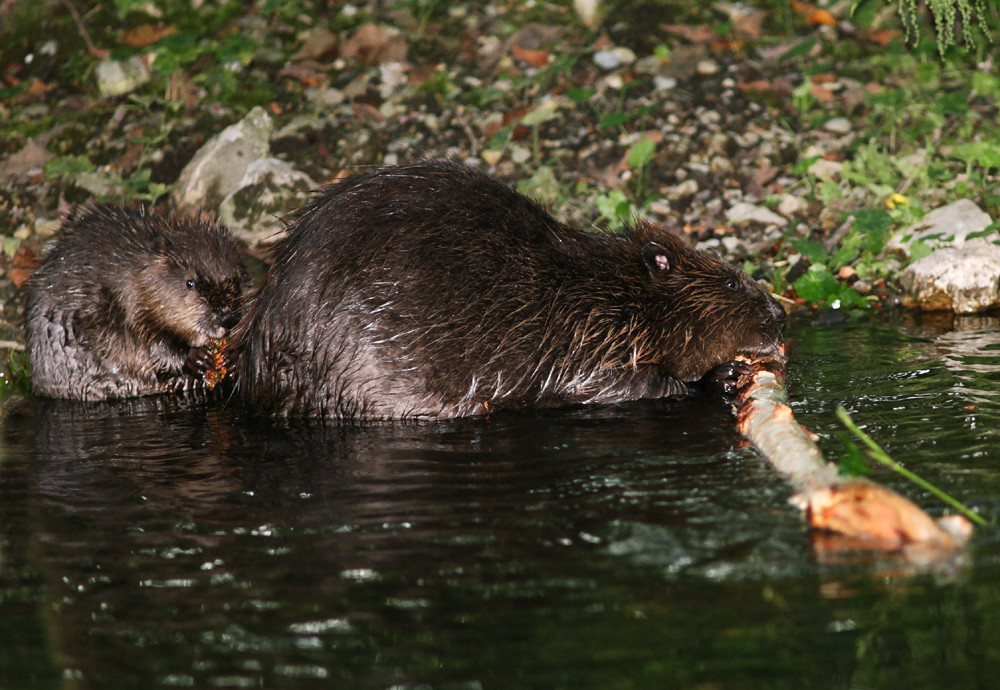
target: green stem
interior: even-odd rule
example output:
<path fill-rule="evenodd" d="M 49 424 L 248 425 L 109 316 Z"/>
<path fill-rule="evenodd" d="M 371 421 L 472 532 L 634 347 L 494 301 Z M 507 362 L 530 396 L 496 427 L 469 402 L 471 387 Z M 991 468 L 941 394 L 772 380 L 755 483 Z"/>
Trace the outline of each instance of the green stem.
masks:
<path fill-rule="evenodd" d="M 896 462 L 874 441 L 858 427 L 854 423 L 843 406 L 838 406 L 836 413 L 841 422 L 852 432 L 869 448 L 871 457 L 879 462 L 888 466 L 895 471 L 962 513 L 970 519 L 980 525 L 986 525 L 987 521 L 960 502 Z"/>

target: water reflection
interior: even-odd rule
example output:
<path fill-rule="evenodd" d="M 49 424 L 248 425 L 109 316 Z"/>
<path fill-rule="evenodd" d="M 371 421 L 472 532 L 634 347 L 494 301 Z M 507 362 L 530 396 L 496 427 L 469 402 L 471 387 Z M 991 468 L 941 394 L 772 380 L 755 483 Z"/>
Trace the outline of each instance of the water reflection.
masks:
<path fill-rule="evenodd" d="M 0 686 L 103 688 L 165 686 L 521 688 L 525 687 L 680 687 L 925 686 L 946 676 L 961 686 L 993 681 L 980 663 L 1000 642 L 1000 624 L 986 613 L 995 597 L 1000 545 L 988 530 L 976 537 L 971 569 L 951 582 L 855 559 L 818 561 L 782 481 L 737 437 L 726 409 L 713 400 L 502 416 L 469 422 L 353 428 L 278 424 L 244 417 L 226 404 L 162 399 L 91 405 L 35 401 L 6 419 L 0 482 L 1 620 Z M 797 332 L 791 378 L 799 419 L 821 430 L 828 411 L 847 397 L 867 426 L 939 483 L 990 511 L 996 499 L 994 450 L 978 461 L 960 457 L 978 437 L 965 422 L 967 400 L 955 388 L 955 374 L 932 345 L 939 335 L 875 326 Z M 974 413 L 993 421 L 996 410 L 985 405 Z"/>
<path fill-rule="evenodd" d="M 995 403 L 1000 392 L 1000 317 L 979 315 L 961 316 L 932 314 L 928 315 L 910 315 L 907 331 L 913 334 L 928 339 L 928 357 L 933 361 L 939 361 L 956 374 L 955 390 L 959 390 L 973 403 Z"/>

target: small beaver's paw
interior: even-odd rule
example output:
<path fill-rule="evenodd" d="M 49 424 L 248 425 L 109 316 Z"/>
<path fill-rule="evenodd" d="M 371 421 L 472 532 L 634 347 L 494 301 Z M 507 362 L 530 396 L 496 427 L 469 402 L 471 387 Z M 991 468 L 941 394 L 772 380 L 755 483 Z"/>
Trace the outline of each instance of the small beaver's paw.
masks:
<path fill-rule="evenodd" d="M 750 362 L 734 360 L 718 365 L 707 373 L 703 379 L 704 384 L 720 391 L 725 395 L 732 395 L 738 392 L 741 377 L 749 376 L 754 372 Z"/>
<path fill-rule="evenodd" d="M 225 378 L 231 366 L 231 362 L 226 351 L 226 338 L 214 338 L 208 340 L 205 345 L 199 347 L 191 348 L 183 367 L 185 372 L 197 378 L 202 378 L 210 391 L 221 381 Z"/>
<path fill-rule="evenodd" d="M 191 348 L 185 361 L 183 367 L 184 372 L 192 376 L 201 378 L 210 367 L 214 357 L 209 352 L 209 344 L 203 346 Z"/>

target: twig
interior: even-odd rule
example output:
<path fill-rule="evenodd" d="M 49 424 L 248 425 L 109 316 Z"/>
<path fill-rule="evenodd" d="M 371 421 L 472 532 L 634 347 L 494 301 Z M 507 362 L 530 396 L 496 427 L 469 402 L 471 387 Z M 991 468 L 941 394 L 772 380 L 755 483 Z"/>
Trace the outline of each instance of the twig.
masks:
<path fill-rule="evenodd" d="M 87 30 L 81 17 L 70 0 L 60 0 L 70 13 L 74 20 L 79 32 L 86 44 L 90 55 L 99 58 L 103 58 L 108 56 L 111 51 L 97 48 L 93 42 Z"/>

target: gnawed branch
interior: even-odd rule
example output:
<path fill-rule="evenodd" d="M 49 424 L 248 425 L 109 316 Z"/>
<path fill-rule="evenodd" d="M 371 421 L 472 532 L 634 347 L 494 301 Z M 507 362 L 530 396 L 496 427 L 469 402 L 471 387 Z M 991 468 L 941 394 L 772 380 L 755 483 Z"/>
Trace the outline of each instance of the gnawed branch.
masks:
<path fill-rule="evenodd" d="M 972 524 L 961 515 L 951 515 L 935 520 L 913 503 L 892 491 L 864 479 L 840 477 L 836 466 L 824 460 L 810 433 L 796 422 L 787 401 L 784 382 L 784 361 L 753 362 L 754 372 L 746 378 L 737 402 L 738 429 L 797 490 L 796 502 L 802 508 L 811 527 L 848 538 L 847 543 L 850 547 L 883 550 L 904 550 L 916 546 L 922 559 L 931 554 L 953 552 L 966 543 L 972 534 Z"/>

